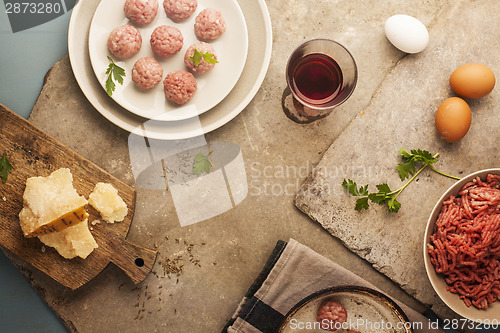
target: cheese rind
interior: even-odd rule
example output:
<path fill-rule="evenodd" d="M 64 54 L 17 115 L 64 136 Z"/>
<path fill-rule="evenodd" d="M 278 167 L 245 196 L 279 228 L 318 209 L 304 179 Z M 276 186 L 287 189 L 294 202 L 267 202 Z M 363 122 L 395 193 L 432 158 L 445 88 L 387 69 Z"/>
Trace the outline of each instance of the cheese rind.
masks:
<path fill-rule="evenodd" d="M 47 224 L 43 225 L 30 234 L 25 237 L 29 238 L 34 237 L 54 232 L 63 230 L 70 226 L 80 223 L 89 217 L 89 215 L 86 211 L 84 205 L 72 211 L 67 213 L 55 220 Z"/>
<path fill-rule="evenodd" d="M 128 213 L 128 209 L 126 204 L 123 200 L 119 195 L 117 190 L 109 183 L 97 183 L 93 191 L 89 197 L 89 203 L 99 212 L 102 217 L 106 222 L 111 223 L 122 221 Z"/>
<path fill-rule="evenodd" d="M 68 227 L 62 231 L 38 236 L 41 242 L 46 245 L 55 248 L 60 255 L 67 259 L 71 259 L 77 256 L 85 259 L 98 245 L 89 230 L 88 225 L 88 219 L 86 219 L 82 222 Z"/>
<path fill-rule="evenodd" d="M 71 219 L 65 223 L 60 219 L 67 214 L 76 211 L 80 211 L 88 202 L 84 197 L 79 195 L 72 185 L 73 178 L 69 169 L 62 168 L 55 171 L 47 177 L 32 177 L 27 179 L 26 184 L 26 188 L 23 196 L 24 206 L 19 215 L 21 227 L 25 237 L 32 237 L 42 232 L 50 233 L 56 231 L 61 231 L 70 226 L 83 221 L 78 219 Z M 82 215 L 82 220 L 86 217 Z"/>

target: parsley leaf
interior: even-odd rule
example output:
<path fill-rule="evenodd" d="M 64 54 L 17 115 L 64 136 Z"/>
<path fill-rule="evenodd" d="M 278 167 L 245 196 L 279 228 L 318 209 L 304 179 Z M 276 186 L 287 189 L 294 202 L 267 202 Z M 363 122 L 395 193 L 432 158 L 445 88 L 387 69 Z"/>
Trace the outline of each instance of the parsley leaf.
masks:
<path fill-rule="evenodd" d="M 382 193 L 387 194 L 391 192 L 390 188 L 389 187 L 385 182 L 384 184 L 376 185 L 376 186 L 379 191 L 379 193 Z"/>
<path fill-rule="evenodd" d="M 363 196 L 368 194 L 367 187 L 368 189 L 368 185 L 363 186 L 359 188 L 359 191 L 357 188 L 357 184 L 353 181 L 349 179 L 348 180 L 344 179 L 342 186 L 344 189 L 348 190 L 349 193 L 354 196 Z"/>
<path fill-rule="evenodd" d="M 396 168 L 396 169 L 399 173 L 399 176 L 402 181 L 409 177 L 415 173 L 415 163 L 413 162 L 411 162 L 407 161 L 409 162 L 400 163 Z"/>
<path fill-rule="evenodd" d="M 212 164 L 208 159 L 212 152 L 208 152 L 210 153 L 206 156 L 201 153 L 199 153 L 195 156 L 194 161 L 193 169 L 192 173 L 196 175 L 200 175 L 203 171 L 204 172 L 208 174 L 211 170 Z"/>
<path fill-rule="evenodd" d="M 445 174 L 437 170 L 433 165 L 437 160 L 438 154 L 433 155 L 428 151 L 419 149 L 408 151 L 400 148 L 399 153 L 401 154 L 403 162 L 398 164 L 396 168 L 402 181 L 412 176 L 403 186 L 393 192 L 387 183 L 376 185 L 378 192 L 369 193 L 367 185 L 359 187 L 352 179 L 344 179 L 341 185 L 345 189 L 353 196 L 361 197 L 356 200 L 355 210 L 369 209 L 369 201 L 382 205 L 386 203 L 389 213 L 398 212 L 401 207 L 401 203 L 396 200 L 398 196 L 427 166 L 437 173 L 450 178 L 456 179 L 460 178 Z M 421 164 L 420 168 L 417 170 L 416 162 Z"/>
<path fill-rule="evenodd" d="M 201 63 L 201 59 L 202 59 L 206 62 L 213 64 L 219 63 L 215 57 L 215 55 L 207 52 L 200 52 L 195 45 L 195 49 L 193 54 L 189 59 L 193 61 L 194 65 L 197 67 Z"/>
<path fill-rule="evenodd" d="M 351 195 L 356 196 L 362 196 L 356 200 L 355 210 L 369 209 L 369 201 L 382 205 L 387 203 L 388 211 L 391 212 L 397 212 L 401 205 L 396 199 L 397 195 L 403 190 L 391 191 L 390 187 L 386 183 L 382 184 L 376 185 L 378 192 L 369 193 L 367 189 L 368 185 L 366 185 L 357 189 L 357 185 L 353 180 L 344 180 L 342 186 L 347 189 Z"/>
<path fill-rule="evenodd" d="M 387 203 L 388 208 L 389 212 L 393 212 L 397 213 L 399 210 L 401 206 L 401 205 L 396 199 L 396 197 L 392 197 Z"/>
<path fill-rule="evenodd" d="M 196 46 L 195 48 L 195 52 L 194 53 L 189 59 L 193 61 L 194 65 L 197 66 L 199 65 L 203 56 L 203 54 L 197 50 Z"/>
<path fill-rule="evenodd" d="M 115 91 L 115 87 L 116 87 L 115 83 L 114 83 L 111 75 L 109 75 L 106 81 L 106 90 L 107 94 L 111 97 L 113 92 Z"/>
<path fill-rule="evenodd" d="M 369 208 L 368 197 L 363 197 L 356 200 L 355 210 L 360 210 L 364 209 L 367 210 Z"/>
<path fill-rule="evenodd" d="M 115 65 L 113 69 L 113 76 L 114 80 L 118 82 L 119 84 L 123 85 L 124 79 L 123 79 L 126 75 L 125 70 L 122 68 L 116 65 Z"/>
<path fill-rule="evenodd" d="M 213 57 L 215 57 L 215 55 L 207 52 L 203 54 L 203 60 L 211 64 L 215 64 L 218 63 L 217 59 Z"/>
<path fill-rule="evenodd" d="M 383 204 L 391 198 L 392 198 L 392 193 L 388 185 L 386 184 L 381 184 L 376 186 L 379 191 L 375 193 L 370 193 L 368 194 L 368 198 L 375 203 L 379 204 Z"/>
<path fill-rule="evenodd" d="M 5 184 L 7 180 L 9 171 L 10 172 L 12 172 L 12 166 L 7 158 L 6 154 L 5 152 L 0 160 L 0 177 L 2 178 L 2 182 Z"/>
<path fill-rule="evenodd" d="M 409 152 L 404 149 L 400 149 L 399 153 L 402 155 L 403 163 L 398 164 L 396 169 L 399 173 L 400 179 L 403 180 L 415 174 L 416 169 L 415 162 L 421 162 L 425 164 L 425 165 L 429 165 L 433 164 L 437 161 L 437 157 L 434 157 L 429 151 L 419 149 Z"/>
<path fill-rule="evenodd" d="M 108 75 L 106 82 L 106 91 L 110 98 L 115 90 L 116 86 L 117 85 L 113 82 L 116 81 L 121 85 L 123 85 L 124 79 L 123 79 L 126 75 L 126 73 L 124 69 L 116 64 L 114 62 L 108 55 L 107 57 L 110 62 L 106 71 L 105 74 Z"/>

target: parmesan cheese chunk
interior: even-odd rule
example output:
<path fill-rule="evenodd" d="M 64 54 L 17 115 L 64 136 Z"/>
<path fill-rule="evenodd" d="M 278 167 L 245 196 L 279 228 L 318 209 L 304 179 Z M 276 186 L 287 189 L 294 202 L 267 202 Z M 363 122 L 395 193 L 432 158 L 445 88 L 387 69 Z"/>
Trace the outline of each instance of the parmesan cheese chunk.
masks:
<path fill-rule="evenodd" d="M 62 231 L 61 231 L 39 236 L 40 241 L 46 245 L 55 248 L 60 255 L 67 259 L 71 259 L 77 256 L 84 259 L 98 246 L 88 228 L 88 219 L 85 219 L 84 221 L 78 224 L 68 227 Z"/>
<path fill-rule="evenodd" d="M 25 237 L 33 237 L 41 234 L 45 234 L 63 230 L 71 225 L 75 225 L 86 219 L 88 216 L 83 207 L 88 203 L 84 197 L 79 195 L 72 185 L 73 178 L 69 169 L 62 168 L 55 171 L 47 177 L 32 177 L 27 179 L 26 186 L 23 197 L 24 206 L 19 215 L 21 227 Z M 68 218 L 73 213 L 77 215 L 73 218 Z"/>
<path fill-rule="evenodd" d="M 119 195 L 117 190 L 110 184 L 106 183 L 97 183 L 93 191 L 89 197 L 89 203 L 99 212 L 102 217 L 106 222 L 111 223 L 122 221 L 128 213 L 128 209 L 126 204 L 123 200 Z"/>

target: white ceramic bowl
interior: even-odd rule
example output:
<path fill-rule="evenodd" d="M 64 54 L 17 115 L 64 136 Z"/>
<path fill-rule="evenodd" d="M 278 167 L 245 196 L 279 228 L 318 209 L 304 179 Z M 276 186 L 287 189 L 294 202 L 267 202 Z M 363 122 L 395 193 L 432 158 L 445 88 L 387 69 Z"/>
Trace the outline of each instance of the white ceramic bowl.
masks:
<path fill-rule="evenodd" d="M 468 182 L 478 177 L 483 180 L 489 174 L 500 174 L 500 167 L 493 169 L 487 169 L 475 172 L 469 175 L 464 177 L 453 185 L 443 194 L 434 207 L 428 221 L 425 233 L 423 248 L 425 266 L 428 277 L 434 289 L 443 302 L 455 312 L 465 318 L 480 323 L 495 323 L 498 327 L 500 320 L 500 301 L 496 301 L 485 310 L 478 309 L 473 306 L 467 307 L 457 294 L 452 293 L 446 290 L 447 285 L 442 274 L 438 274 L 430 260 L 430 256 L 427 251 L 427 245 L 434 230 L 434 226 L 442 207 L 442 202 L 447 200 L 452 195 L 457 195 L 461 188 Z"/>

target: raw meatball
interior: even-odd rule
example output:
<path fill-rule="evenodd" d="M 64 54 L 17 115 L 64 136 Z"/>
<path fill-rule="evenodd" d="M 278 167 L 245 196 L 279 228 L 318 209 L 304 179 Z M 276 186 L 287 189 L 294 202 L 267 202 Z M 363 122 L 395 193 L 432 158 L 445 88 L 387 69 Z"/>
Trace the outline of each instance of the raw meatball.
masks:
<path fill-rule="evenodd" d="M 169 57 L 175 54 L 181 50 L 183 45 L 183 38 L 182 34 L 179 29 L 169 26 L 163 25 L 156 28 L 151 35 L 150 43 L 152 50 L 157 56 L 162 57 Z"/>
<path fill-rule="evenodd" d="M 321 328 L 325 330 L 333 332 L 340 328 L 342 324 L 347 321 L 347 312 L 345 308 L 339 303 L 330 299 L 326 299 L 328 300 L 323 301 L 317 314 L 317 321 L 321 323 Z"/>
<path fill-rule="evenodd" d="M 155 58 L 149 57 L 145 57 L 139 59 L 134 65 L 132 72 L 132 81 L 139 87 L 145 89 L 150 89 L 157 85 L 162 79 L 163 74 L 163 70 L 161 66 Z"/>
<path fill-rule="evenodd" d="M 205 54 L 205 53 L 212 54 L 214 59 L 217 60 L 217 56 L 216 56 L 214 48 L 209 44 L 204 42 L 200 42 L 192 45 L 189 47 L 185 54 L 184 61 L 185 65 L 193 72 L 198 74 L 202 74 L 207 72 L 213 69 L 215 65 L 206 61 L 202 57 L 197 67 L 194 63 L 190 58 L 195 52 L 195 47 L 200 53 Z"/>
<path fill-rule="evenodd" d="M 159 5 L 157 0 L 126 0 L 124 7 L 124 10 L 126 17 L 136 24 L 141 25 L 145 25 L 153 21 L 157 14 Z"/>
<path fill-rule="evenodd" d="M 114 29 L 110 34 L 107 42 L 107 46 L 110 51 L 117 57 L 122 59 L 129 58 L 133 56 L 138 53 L 141 47 L 142 43 L 142 38 L 139 31 L 134 27 L 130 25 L 125 25 Z"/>
<path fill-rule="evenodd" d="M 193 14 L 197 7 L 197 0 L 164 0 L 163 5 L 166 15 L 171 19 L 178 22 L 185 20 Z"/>
<path fill-rule="evenodd" d="M 208 8 L 201 11 L 196 18 L 194 27 L 195 33 L 200 39 L 216 39 L 224 33 L 226 29 L 226 24 L 224 19 L 219 11 L 211 8 Z"/>
<path fill-rule="evenodd" d="M 195 79 L 192 74 L 184 70 L 178 70 L 168 74 L 163 82 L 165 95 L 167 99 L 177 104 L 181 105 L 185 103 L 191 99 L 195 93 L 197 89 L 197 84 Z"/>

